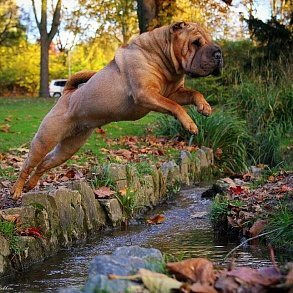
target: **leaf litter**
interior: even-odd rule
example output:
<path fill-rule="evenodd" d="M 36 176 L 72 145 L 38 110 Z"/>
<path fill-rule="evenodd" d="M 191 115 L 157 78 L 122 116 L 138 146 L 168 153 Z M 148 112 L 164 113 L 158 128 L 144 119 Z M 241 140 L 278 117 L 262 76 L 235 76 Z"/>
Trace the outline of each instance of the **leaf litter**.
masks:
<path fill-rule="evenodd" d="M 182 150 L 193 151 L 198 150 L 197 146 L 189 146 L 186 142 L 150 135 L 141 137 L 135 136 L 125 136 L 115 139 L 111 139 L 107 137 L 107 133 L 102 129 L 97 129 L 96 134 L 107 144 L 108 148 L 100 148 L 101 153 L 103 153 L 105 162 L 110 162 L 127 163 L 131 162 L 136 163 L 148 161 L 155 157 L 157 167 L 169 158 L 171 158 L 170 151 L 178 151 Z M 91 169 L 95 166 L 100 165 L 99 160 L 96 155 L 88 151 L 79 154 L 75 154 L 71 159 L 79 161 L 77 163 L 66 163 L 58 167 L 51 170 L 43 176 L 34 190 L 43 190 L 63 188 L 67 186 L 70 181 L 84 179 L 92 179 Z M 11 148 L 7 153 L 0 153 L 0 170 L 4 173 L 0 173 L 0 210 L 6 208 L 21 206 L 21 199 L 15 202 L 10 195 L 10 190 L 19 173 L 25 159 L 29 151 L 26 144 L 15 148 Z M 10 129 L 5 126 L 2 130 L 7 131 Z M 103 198 L 103 195 L 97 195 L 95 196 Z M 2 177 L 1 179 L 2 174 L 10 174 Z M 105 199 L 109 196 L 105 194 Z"/>

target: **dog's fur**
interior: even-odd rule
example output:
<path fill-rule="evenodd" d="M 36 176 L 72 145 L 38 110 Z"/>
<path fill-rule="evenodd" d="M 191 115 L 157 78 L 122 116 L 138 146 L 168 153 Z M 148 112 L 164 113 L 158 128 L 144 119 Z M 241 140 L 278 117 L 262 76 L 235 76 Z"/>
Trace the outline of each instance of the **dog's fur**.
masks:
<path fill-rule="evenodd" d="M 151 111 L 173 114 L 186 129 L 195 134 L 199 131 L 197 127 L 185 110 L 182 105 L 195 104 L 199 113 L 207 116 L 211 114 L 211 108 L 201 93 L 184 88 L 184 73 L 193 77 L 199 77 L 219 73 L 222 66 L 222 55 L 219 47 L 212 42 L 209 34 L 198 25 L 194 23 L 179 22 L 169 26 L 162 27 L 136 37 L 129 45 L 121 47 L 117 50 L 115 57 L 106 67 L 98 72 L 85 71 L 74 74 L 67 82 L 62 96 L 43 120 L 32 142 L 30 151 L 19 176 L 11 191 L 14 199 L 18 199 L 21 195 L 24 185 L 30 174 L 34 171 L 25 186 L 26 191 L 35 187 L 40 177 L 48 170 L 61 164 L 70 158 L 83 145 L 94 129 L 113 121 L 134 120 L 141 118 Z M 80 83 L 86 83 L 82 86 L 78 87 Z"/>

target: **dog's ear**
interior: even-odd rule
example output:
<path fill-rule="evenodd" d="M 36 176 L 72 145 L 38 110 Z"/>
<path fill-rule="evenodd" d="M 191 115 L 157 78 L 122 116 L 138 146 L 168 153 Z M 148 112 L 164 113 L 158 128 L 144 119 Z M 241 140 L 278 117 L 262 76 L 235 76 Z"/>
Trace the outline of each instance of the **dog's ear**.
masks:
<path fill-rule="evenodd" d="M 181 22 L 177 22 L 171 25 L 170 28 L 170 32 L 173 33 L 184 28 L 185 27 L 189 25 L 186 22 L 182 21 Z"/>

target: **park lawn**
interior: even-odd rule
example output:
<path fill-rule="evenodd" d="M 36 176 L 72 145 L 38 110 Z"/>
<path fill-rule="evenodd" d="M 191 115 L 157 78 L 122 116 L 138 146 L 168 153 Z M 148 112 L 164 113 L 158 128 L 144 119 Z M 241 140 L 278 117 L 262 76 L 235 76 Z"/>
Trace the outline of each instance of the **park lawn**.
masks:
<path fill-rule="evenodd" d="M 28 147 L 42 120 L 48 111 L 52 108 L 55 103 L 55 99 L 29 98 L 0 98 L 0 152 L 7 152 L 13 148 Z M 146 134 L 146 131 L 149 126 L 153 125 L 157 118 L 160 114 L 152 112 L 138 121 L 127 121 L 117 122 L 106 125 L 103 129 L 106 133 L 107 138 L 114 139 L 123 136 L 141 136 Z M 107 146 L 101 135 L 94 133 L 88 140 L 81 150 L 84 151 L 90 151 L 94 154 L 99 155 L 100 153 L 99 149 Z M 9 131 L 5 132 L 1 131 L 1 126 L 6 125 L 10 126 Z"/>

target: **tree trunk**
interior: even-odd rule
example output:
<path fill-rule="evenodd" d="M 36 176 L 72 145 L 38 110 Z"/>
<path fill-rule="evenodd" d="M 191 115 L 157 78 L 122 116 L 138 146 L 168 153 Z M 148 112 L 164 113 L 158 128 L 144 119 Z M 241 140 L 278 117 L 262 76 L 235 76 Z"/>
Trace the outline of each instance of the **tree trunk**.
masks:
<path fill-rule="evenodd" d="M 40 82 L 39 97 L 49 97 L 49 87 L 48 89 L 49 81 L 49 46 L 47 38 L 41 38 L 41 46 L 40 50 L 41 54 L 40 67 Z"/>
<path fill-rule="evenodd" d="M 157 12 L 157 4 L 155 0 L 137 0 L 137 14 L 138 16 L 140 33 L 142 33 L 148 31 L 150 28 L 150 24 L 153 19 L 155 19 Z"/>
<path fill-rule="evenodd" d="M 40 50 L 41 54 L 40 67 L 40 82 L 39 97 L 49 97 L 49 47 L 57 31 L 60 24 L 61 8 L 61 4 L 62 0 L 58 0 L 55 8 L 52 21 L 51 28 L 49 32 L 47 32 L 47 0 L 42 0 L 41 11 L 41 19 L 39 22 L 38 18 L 35 4 L 35 0 L 31 0 L 32 2 L 33 10 L 38 29 L 39 28 L 41 49 Z"/>

